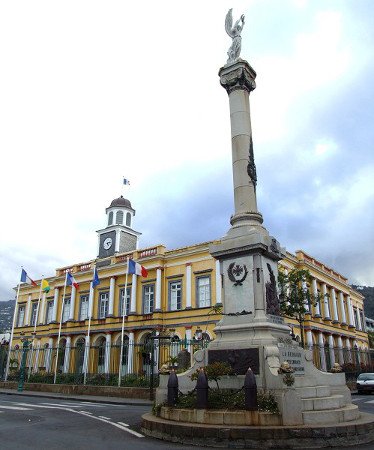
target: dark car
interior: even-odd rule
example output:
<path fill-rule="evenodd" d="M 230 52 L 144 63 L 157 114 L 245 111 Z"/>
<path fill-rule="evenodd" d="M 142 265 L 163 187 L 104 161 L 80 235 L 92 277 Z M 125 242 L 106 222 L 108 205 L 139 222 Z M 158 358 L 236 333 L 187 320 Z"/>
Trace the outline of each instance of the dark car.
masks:
<path fill-rule="evenodd" d="M 358 376 L 357 381 L 357 390 L 359 394 L 370 392 L 374 391 L 374 373 L 363 373 Z"/>

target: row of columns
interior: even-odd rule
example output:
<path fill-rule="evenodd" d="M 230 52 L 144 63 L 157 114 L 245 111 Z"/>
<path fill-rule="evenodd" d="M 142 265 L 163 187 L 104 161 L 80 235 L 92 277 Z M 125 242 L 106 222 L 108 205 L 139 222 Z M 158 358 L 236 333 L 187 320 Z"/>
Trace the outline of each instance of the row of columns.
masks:
<path fill-rule="evenodd" d="M 157 268 L 156 273 L 155 296 L 154 311 L 161 311 L 161 304 L 162 268 Z M 192 308 L 192 273 L 191 264 L 186 263 L 186 308 Z M 46 320 L 46 310 L 47 302 L 45 293 L 43 293 L 40 303 L 36 319 L 36 323 L 40 325 L 44 324 Z M 217 260 L 215 269 L 215 282 L 216 288 L 215 293 L 216 303 L 222 303 L 221 283 L 219 261 Z M 133 274 L 131 281 L 131 292 L 130 313 L 136 313 L 137 274 Z M 116 277 L 111 277 L 109 287 L 109 295 L 108 316 L 114 316 L 114 298 Z M 70 307 L 68 320 L 74 320 L 74 316 L 76 300 L 76 288 L 72 286 L 70 295 L 64 298 L 70 298 Z M 54 294 L 52 318 L 51 322 L 57 322 L 57 308 L 60 292 L 60 288 L 56 287 L 54 290 Z M 31 295 L 29 295 L 26 307 L 24 326 L 30 325 L 31 317 Z M 93 306 L 94 290 L 90 282 L 89 301 L 89 317 L 93 318 Z"/>
<path fill-rule="evenodd" d="M 333 335 L 330 332 L 327 336 L 328 338 L 328 342 L 330 361 L 330 367 L 337 361 L 340 365 L 344 364 L 344 360 L 343 349 L 350 351 L 352 348 L 349 337 L 343 337 L 338 335 L 336 340 L 337 354 L 338 356 L 336 361 L 334 350 L 335 347 Z M 327 364 L 325 350 L 325 345 L 324 334 L 321 330 L 318 333 L 318 343 L 320 355 L 321 367 L 322 372 L 327 370 Z M 307 345 L 311 350 L 314 345 L 313 338 L 311 330 L 306 330 L 306 339 Z M 355 347 L 357 346 L 357 342 L 358 341 L 354 340 L 353 345 Z M 345 348 L 343 342 L 343 338 L 345 342 Z"/>

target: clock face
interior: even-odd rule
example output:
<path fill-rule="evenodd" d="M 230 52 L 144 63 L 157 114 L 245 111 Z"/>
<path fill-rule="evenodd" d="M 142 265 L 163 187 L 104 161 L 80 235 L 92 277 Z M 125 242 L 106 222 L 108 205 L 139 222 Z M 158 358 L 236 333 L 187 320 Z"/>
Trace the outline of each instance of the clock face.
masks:
<path fill-rule="evenodd" d="M 103 241 L 103 248 L 106 250 L 110 249 L 110 247 L 111 247 L 113 243 L 112 238 L 109 237 L 107 238 Z"/>

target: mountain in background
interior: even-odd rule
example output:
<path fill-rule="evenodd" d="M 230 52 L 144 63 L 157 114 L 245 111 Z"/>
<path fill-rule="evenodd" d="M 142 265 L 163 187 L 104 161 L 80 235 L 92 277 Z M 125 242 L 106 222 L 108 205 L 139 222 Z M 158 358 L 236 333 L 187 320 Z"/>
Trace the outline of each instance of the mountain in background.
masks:
<path fill-rule="evenodd" d="M 13 313 L 14 311 L 15 304 L 15 300 L 11 300 L 7 301 L 0 301 L 0 334 L 8 331 L 10 332 L 12 328 Z"/>
<path fill-rule="evenodd" d="M 374 319 L 374 287 L 365 286 L 353 285 L 352 284 L 352 288 L 359 292 L 361 294 L 365 297 L 364 304 L 364 310 L 365 316 L 369 318 Z"/>

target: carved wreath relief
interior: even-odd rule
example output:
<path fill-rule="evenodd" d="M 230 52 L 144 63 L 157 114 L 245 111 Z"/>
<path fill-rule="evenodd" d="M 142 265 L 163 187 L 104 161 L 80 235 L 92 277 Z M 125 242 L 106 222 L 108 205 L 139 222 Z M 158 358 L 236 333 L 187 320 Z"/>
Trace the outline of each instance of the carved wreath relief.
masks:
<path fill-rule="evenodd" d="M 242 285 L 243 281 L 247 278 L 248 272 L 247 268 L 245 264 L 241 265 L 234 262 L 229 265 L 229 266 L 227 271 L 229 279 L 234 283 L 234 286 Z"/>

